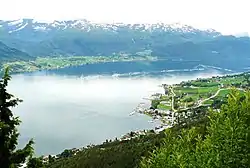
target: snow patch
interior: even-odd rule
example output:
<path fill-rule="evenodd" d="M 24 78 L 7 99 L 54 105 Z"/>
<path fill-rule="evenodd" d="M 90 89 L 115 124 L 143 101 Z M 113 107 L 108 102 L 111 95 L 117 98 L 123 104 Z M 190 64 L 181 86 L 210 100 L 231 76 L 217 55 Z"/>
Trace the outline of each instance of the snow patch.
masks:
<path fill-rule="evenodd" d="M 78 20 L 76 21 L 72 24 L 70 25 L 75 26 L 79 25 L 83 26 L 88 22 L 85 20 Z"/>
<path fill-rule="evenodd" d="M 32 23 L 44 23 L 49 24 L 55 22 L 55 20 L 45 20 L 39 19 L 41 20 L 37 19 L 32 19 Z"/>
<path fill-rule="evenodd" d="M 51 27 L 56 27 L 60 25 L 61 24 L 57 21 L 55 21 L 49 25 L 53 26 Z"/>
<path fill-rule="evenodd" d="M 146 30 L 150 29 L 151 25 L 149 24 L 144 24 L 144 26 Z"/>
<path fill-rule="evenodd" d="M 47 28 L 44 26 L 37 26 L 32 29 L 38 30 L 45 31 Z"/>
<path fill-rule="evenodd" d="M 214 31 L 216 30 L 210 29 L 203 30 L 194 28 L 194 27 L 179 23 L 179 22 L 175 23 L 171 23 L 169 24 L 161 22 L 157 23 L 134 23 L 132 24 L 115 22 L 111 23 L 99 22 L 94 22 L 83 19 L 75 20 L 42 20 L 32 19 L 27 21 L 24 19 L 18 19 L 20 20 L 15 20 L 4 22 L 7 23 L 9 27 L 10 25 L 9 33 L 10 33 L 21 30 L 22 29 L 28 25 L 24 25 L 26 22 L 30 24 L 33 28 L 34 30 L 39 31 L 52 30 L 54 29 L 59 30 L 63 30 L 68 28 L 72 28 L 82 30 L 89 32 L 93 29 L 102 29 L 106 31 L 109 31 L 116 32 L 120 29 L 125 28 L 142 31 L 143 32 L 147 32 L 145 31 L 152 32 L 154 31 L 167 32 L 192 33 L 194 34 L 198 32 L 201 32 L 205 34 L 210 33 L 215 37 L 219 36 L 221 34 Z M 6 25 L 0 25 L 0 27 L 4 27 Z M 244 34 L 245 37 L 248 34 Z M 12 29 L 17 29 L 15 30 Z"/>
<path fill-rule="evenodd" d="M 24 28 L 29 24 L 27 23 L 24 24 L 24 25 L 12 31 L 9 31 L 9 33 L 11 33 L 22 30 Z"/>
<path fill-rule="evenodd" d="M 13 26 L 18 24 L 23 23 L 23 19 L 18 19 L 20 20 L 13 20 L 8 23 L 8 26 Z"/>
<path fill-rule="evenodd" d="M 178 22 L 177 23 L 173 23 L 169 25 L 171 28 L 176 28 L 174 29 L 181 28 L 185 27 L 186 26 Z"/>

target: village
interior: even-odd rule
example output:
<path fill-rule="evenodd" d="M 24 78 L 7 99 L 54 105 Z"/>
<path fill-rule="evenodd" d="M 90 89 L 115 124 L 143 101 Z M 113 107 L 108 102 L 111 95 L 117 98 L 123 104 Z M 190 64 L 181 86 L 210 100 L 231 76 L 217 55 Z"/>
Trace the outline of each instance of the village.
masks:
<path fill-rule="evenodd" d="M 179 84 L 170 85 L 162 84 L 162 88 L 164 89 L 164 93 L 157 93 L 151 96 L 149 99 L 151 102 L 151 108 L 146 109 L 139 105 L 137 109 L 136 109 L 138 113 L 145 114 L 153 118 L 151 122 L 157 121 L 157 120 L 161 121 L 161 125 L 155 128 L 154 132 L 158 133 L 163 130 L 171 127 L 178 123 L 179 124 L 183 119 L 187 119 L 195 116 L 200 109 L 207 109 L 211 108 L 215 109 L 219 109 L 221 104 L 226 101 L 228 95 L 233 89 L 237 89 L 243 93 L 250 85 L 250 77 L 249 73 L 243 73 L 245 74 L 235 75 L 218 76 L 210 78 L 204 78 L 188 81 L 184 81 Z"/>

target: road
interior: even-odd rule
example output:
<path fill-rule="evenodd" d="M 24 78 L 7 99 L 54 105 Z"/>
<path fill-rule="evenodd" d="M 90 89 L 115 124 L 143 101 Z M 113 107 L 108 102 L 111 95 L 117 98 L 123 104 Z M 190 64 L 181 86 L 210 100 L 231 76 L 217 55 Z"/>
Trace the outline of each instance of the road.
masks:
<path fill-rule="evenodd" d="M 173 112 L 178 111 L 174 109 L 174 98 L 176 95 L 174 92 L 172 87 L 169 87 L 170 91 L 171 89 L 172 97 L 172 107 L 171 107 Z"/>
<path fill-rule="evenodd" d="M 198 102 L 198 103 L 195 107 L 191 107 L 183 109 L 180 110 L 187 110 L 193 108 L 197 108 L 203 105 L 203 103 L 217 96 L 220 92 L 220 91 L 225 90 L 227 90 L 227 88 L 222 88 L 224 89 L 219 89 L 214 95 L 210 97 Z M 176 94 L 174 92 L 172 87 L 169 87 L 170 91 L 171 89 L 172 97 L 172 111 L 175 112 L 178 110 L 174 109 L 174 98 Z"/>
<path fill-rule="evenodd" d="M 204 102 L 209 100 L 217 96 L 220 92 L 220 91 L 225 90 L 229 90 L 225 88 L 224 89 L 220 89 L 212 96 L 199 102 L 198 107 L 202 105 Z"/>
<path fill-rule="evenodd" d="M 212 96 L 208 98 L 203 100 L 204 101 L 198 101 L 200 102 L 196 105 L 198 106 L 186 108 L 184 109 L 180 109 L 183 110 L 187 110 L 197 108 L 203 105 L 204 102 L 209 100 L 217 96 L 220 92 L 220 91 L 225 90 L 226 90 L 224 87 L 224 89 L 220 89 Z M 172 127 L 174 123 L 174 113 L 177 111 L 174 107 L 174 103 L 175 99 L 174 98 L 176 95 L 172 87 L 169 87 L 170 90 L 172 94 L 172 109 L 173 113 L 172 111 L 171 122 Z"/>
<path fill-rule="evenodd" d="M 205 99 L 201 101 L 200 100 L 196 106 L 195 106 L 183 109 L 179 109 L 182 111 L 185 111 L 191 109 L 198 108 L 203 105 L 203 103 L 207 101 L 216 97 L 222 90 L 227 90 L 231 88 L 221 88 L 219 89 L 218 89 L 216 93 L 208 98 Z M 175 109 L 174 106 L 175 97 L 176 95 L 174 91 L 172 86 L 170 86 L 167 88 L 171 90 L 170 91 L 172 95 L 172 108 L 171 106 L 172 110 L 172 115 L 170 119 L 169 119 L 171 122 L 172 123 L 168 126 L 170 127 L 174 125 L 175 115 L 174 115 L 178 110 Z M 245 91 L 244 89 L 237 88 L 238 90 L 242 90 Z"/>

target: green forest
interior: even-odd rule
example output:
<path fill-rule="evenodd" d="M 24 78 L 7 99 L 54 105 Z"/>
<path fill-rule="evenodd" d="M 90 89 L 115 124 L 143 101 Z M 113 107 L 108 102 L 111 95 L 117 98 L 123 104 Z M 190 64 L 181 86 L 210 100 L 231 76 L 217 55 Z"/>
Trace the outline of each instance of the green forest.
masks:
<path fill-rule="evenodd" d="M 168 168 L 187 168 L 191 167 L 202 168 L 233 168 L 237 167 L 246 168 L 250 167 L 250 91 L 246 88 L 247 91 L 243 94 L 237 89 L 232 89 L 228 94 L 227 99 L 219 109 L 209 108 L 201 108 L 197 110 L 202 111 L 197 119 L 188 118 L 180 123 L 175 124 L 173 127 L 156 134 L 153 130 L 148 133 L 129 140 L 108 140 L 102 144 L 84 147 L 79 152 L 73 152 L 78 149 L 67 150 L 55 156 L 48 155 L 47 160 L 42 157 L 34 157 L 33 140 L 30 140 L 23 149 L 17 149 L 18 139 L 19 134 L 17 128 L 21 122 L 19 118 L 13 115 L 11 109 L 23 101 L 17 98 L 7 91 L 8 84 L 11 78 L 8 74 L 8 68 L 0 83 L 0 168 L 16 168 L 25 163 L 28 168 Z M 135 133 L 131 132 L 131 136 Z"/>

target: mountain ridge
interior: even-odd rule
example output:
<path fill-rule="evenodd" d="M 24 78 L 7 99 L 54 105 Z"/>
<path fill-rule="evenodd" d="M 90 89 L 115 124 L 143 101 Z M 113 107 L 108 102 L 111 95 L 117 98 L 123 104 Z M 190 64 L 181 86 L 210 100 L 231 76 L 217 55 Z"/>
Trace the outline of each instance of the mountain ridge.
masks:
<path fill-rule="evenodd" d="M 115 31 L 116 30 L 120 27 L 125 27 L 127 26 L 131 28 L 147 31 L 146 30 L 152 31 L 155 30 L 170 31 L 170 30 L 175 31 L 184 32 L 205 31 L 211 33 L 215 33 L 215 35 L 219 35 L 222 34 L 218 32 L 213 29 L 206 29 L 202 30 L 185 24 L 177 23 L 179 22 L 168 24 L 162 22 L 154 23 L 123 23 L 119 22 L 111 23 L 104 23 L 92 22 L 85 19 L 71 20 L 55 20 L 50 22 L 40 21 L 33 19 L 29 19 L 25 18 L 27 19 L 9 20 L 0 20 L 0 27 L 6 28 L 6 23 L 8 26 L 8 32 L 11 33 L 22 30 L 23 29 L 27 26 L 27 27 L 31 27 L 36 30 L 39 31 L 47 31 L 52 30 L 52 28 L 62 29 L 73 28 L 90 31 L 90 28 L 103 28 L 103 29 Z"/>
<path fill-rule="evenodd" d="M 226 63 L 229 69 L 234 65 L 237 60 L 237 66 L 242 66 L 246 67 L 250 57 L 250 37 L 225 36 L 214 30 L 200 30 L 188 25 L 176 24 L 171 25 L 162 23 L 154 24 L 129 24 L 117 23 L 111 24 L 107 23 L 103 24 L 91 22 L 85 19 L 78 20 L 58 21 L 54 21 L 50 23 L 44 23 L 31 19 L 22 19 L 11 21 L 0 21 L 0 40 L 10 47 L 15 48 L 19 50 L 35 57 L 76 56 L 99 56 L 124 55 L 136 55 L 142 53 L 162 58 L 175 57 L 176 59 L 197 60 L 201 60 L 201 64 L 207 64 L 215 66 L 220 66 Z"/>
<path fill-rule="evenodd" d="M 56 56 L 61 55 L 65 56 L 74 55 L 111 55 L 123 52 L 132 54 L 147 50 L 151 50 L 156 46 L 164 44 L 175 44 L 190 41 L 197 42 L 201 42 L 213 39 L 222 35 L 214 30 L 200 30 L 187 25 L 175 24 L 170 25 L 162 23 L 152 24 L 122 24 L 124 23 L 105 24 L 93 23 L 87 20 L 79 20 L 57 21 L 50 23 L 46 23 L 38 22 L 32 19 L 19 19 L 21 20 L 4 21 L 0 21 L 0 40 L 2 41 L 11 47 L 16 48 L 31 55 L 38 56 Z"/>
<path fill-rule="evenodd" d="M 27 60 L 25 61 L 33 59 L 35 59 L 28 54 L 19 50 L 10 47 L 0 41 L 0 63 L 3 62 L 9 61 L 12 60 L 14 61 L 19 60 Z"/>

